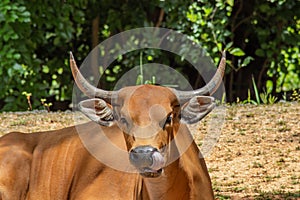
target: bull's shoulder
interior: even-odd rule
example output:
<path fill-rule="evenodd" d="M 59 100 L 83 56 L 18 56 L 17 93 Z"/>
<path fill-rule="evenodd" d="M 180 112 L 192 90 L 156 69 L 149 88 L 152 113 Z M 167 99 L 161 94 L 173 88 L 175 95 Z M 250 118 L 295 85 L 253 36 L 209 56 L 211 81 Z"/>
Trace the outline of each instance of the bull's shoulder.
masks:
<path fill-rule="evenodd" d="M 20 144 L 24 144 L 26 143 L 32 145 L 36 145 L 40 142 L 44 140 L 49 139 L 48 142 L 55 140 L 54 138 L 58 138 L 65 137 L 63 138 L 72 137 L 73 134 L 74 136 L 74 127 L 67 127 L 69 128 L 57 129 L 59 130 L 45 131 L 35 132 L 31 133 L 15 132 L 11 132 L 6 134 L 1 137 L 0 138 L 0 145 L 4 145 L 6 144 L 10 145 L 14 144 L 15 145 Z"/>
<path fill-rule="evenodd" d="M 11 132 L 5 135 L 0 138 L 0 148 L 11 147 L 9 148 L 17 147 L 25 149 L 32 149 L 36 145 L 37 139 L 33 137 L 26 133 L 18 132 Z"/>

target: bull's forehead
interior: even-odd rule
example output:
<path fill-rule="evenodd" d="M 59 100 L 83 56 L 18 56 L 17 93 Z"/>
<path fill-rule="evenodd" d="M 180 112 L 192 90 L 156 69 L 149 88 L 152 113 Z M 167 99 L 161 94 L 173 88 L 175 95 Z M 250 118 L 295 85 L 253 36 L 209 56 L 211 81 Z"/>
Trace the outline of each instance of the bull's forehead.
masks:
<path fill-rule="evenodd" d="M 165 87 L 158 86 L 152 85 L 142 85 L 140 86 L 128 87 L 121 90 L 119 96 L 119 101 L 121 102 L 122 112 L 126 113 L 131 119 L 137 123 L 148 123 L 151 121 L 159 121 L 166 117 L 166 115 L 172 111 L 172 106 L 178 102 L 175 95 L 171 91 L 171 90 Z"/>

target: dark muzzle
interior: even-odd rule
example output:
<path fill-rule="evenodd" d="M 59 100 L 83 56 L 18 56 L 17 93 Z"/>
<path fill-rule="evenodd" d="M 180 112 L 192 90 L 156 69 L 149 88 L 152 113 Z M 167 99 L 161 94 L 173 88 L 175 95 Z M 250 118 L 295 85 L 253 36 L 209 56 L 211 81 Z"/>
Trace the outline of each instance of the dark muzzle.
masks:
<path fill-rule="evenodd" d="M 162 169 L 164 165 L 164 159 L 161 153 L 156 148 L 149 146 L 138 146 L 130 151 L 129 155 L 129 159 L 132 165 L 136 167 L 140 174 L 145 177 L 151 178 L 158 177 L 162 173 Z"/>
<path fill-rule="evenodd" d="M 154 152 L 158 152 L 158 150 L 157 149 L 150 146 L 140 146 L 131 150 L 130 153 L 129 158 L 132 165 L 139 169 L 144 168 L 151 167 L 153 164 L 153 156 Z"/>

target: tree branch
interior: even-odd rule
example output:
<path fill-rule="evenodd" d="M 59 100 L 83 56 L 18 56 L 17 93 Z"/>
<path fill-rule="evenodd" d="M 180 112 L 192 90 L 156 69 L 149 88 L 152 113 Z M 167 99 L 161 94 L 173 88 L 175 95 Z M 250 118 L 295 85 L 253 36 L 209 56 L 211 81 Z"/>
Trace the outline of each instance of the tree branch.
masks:
<path fill-rule="evenodd" d="M 155 26 L 156 27 L 160 27 L 164 17 L 164 11 L 161 7 L 159 17 L 157 22 Z"/>

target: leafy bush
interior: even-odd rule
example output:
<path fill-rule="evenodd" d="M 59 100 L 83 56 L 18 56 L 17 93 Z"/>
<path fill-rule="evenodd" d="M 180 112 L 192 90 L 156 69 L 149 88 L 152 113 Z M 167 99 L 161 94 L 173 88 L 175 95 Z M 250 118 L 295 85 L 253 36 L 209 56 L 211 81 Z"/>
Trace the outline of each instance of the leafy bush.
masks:
<path fill-rule="evenodd" d="M 33 108 L 43 107 L 39 100 L 52 97 L 54 101 L 70 100 L 72 89 L 72 78 L 68 63 L 68 51 L 73 50 L 79 65 L 94 46 L 113 35 L 123 31 L 135 28 L 152 26 L 169 28 L 187 35 L 195 43 L 199 44 L 207 50 L 214 59 L 214 63 L 218 63 L 221 51 L 226 49 L 228 53 L 228 66 L 225 79 L 229 100 L 235 101 L 236 97 L 247 98 L 247 89 L 251 87 L 251 73 L 257 81 L 257 89 L 260 94 L 266 87 L 266 93 L 274 96 L 275 92 L 280 92 L 300 88 L 300 59 L 299 55 L 300 37 L 300 3 L 296 0 L 245 1 L 221 0 L 212 0 L 184 1 L 180 0 L 168 1 L 156 0 L 152 1 L 144 0 L 114 1 L 104 0 L 100 2 L 94 0 L 54 1 L 47 0 L 42 3 L 35 0 L 31 1 L 21 0 L 17 1 L 1 0 L 0 5 L 0 77 L 2 81 L 0 88 L 0 110 L 24 110 L 28 108 L 27 101 L 22 92 L 32 93 L 31 99 Z M 186 75 L 193 87 L 199 87 L 202 83 L 198 81 L 199 77 L 182 57 L 154 49 L 144 49 L 142 53 L 142 63 L 155 62 L 175 67 L 179 71 Z M 135 51 L 119 57 L 110 67 L 107 71 L 98 70 L 103 74 L 103 79 L 99 82 L 107 89 L 112 89 L 119 77 L 131 68 L 139 65 L 141 51 Z M 188 45 L 182 48 L 182 53 L 191 53 L 195 59 L 200 56 L 191 52 Z"/>
<path fill-rule="evenodd" d="M 45 97 L 54 96 L 58 100 L 63 100 L 71 96 L 70 68 L 66 65 L 68 56 L 67 52 L 72 49 L 72 44 L 67 45 L 75 35 L 80 36 L 77 31 L 82 28 L 75 23 L 82 23 L 83 12 L 80 10 L 76 11 L 80 3 L 75 4 L 72 6 L 59 2 L 47 1 L 41 4 L 34 1 L 14 1 L 4 0 L 0 2 L 0 34 L 4 37 L 0 41 L 0 75 L 2 82 L 0 86 L 0 109 L 5 110 L 18 110 L 27 108 L 27 101 L 21 93 L 26 92 L 32 93 L 32 107 L 37 108 L 41 107 L 40 99 Z"/>

